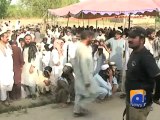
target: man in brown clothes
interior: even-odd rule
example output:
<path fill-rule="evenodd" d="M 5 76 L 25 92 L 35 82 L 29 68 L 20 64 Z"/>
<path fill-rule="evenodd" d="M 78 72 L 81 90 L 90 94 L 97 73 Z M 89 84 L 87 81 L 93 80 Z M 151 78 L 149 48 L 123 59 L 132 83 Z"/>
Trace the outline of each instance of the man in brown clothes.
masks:
<path fill-rule="evenodd" d="M 13 52 L 13 63 L 14 79 L 14 83 L 12 91 L 10 93 L 10 99 L 15 100 L 20 99 L 21 97 L 21 75 L 22 69 L 24 62 L 21 50 L 17 45 L 18 44 L 14 41 L 12 41 L 11 44 Z"/>

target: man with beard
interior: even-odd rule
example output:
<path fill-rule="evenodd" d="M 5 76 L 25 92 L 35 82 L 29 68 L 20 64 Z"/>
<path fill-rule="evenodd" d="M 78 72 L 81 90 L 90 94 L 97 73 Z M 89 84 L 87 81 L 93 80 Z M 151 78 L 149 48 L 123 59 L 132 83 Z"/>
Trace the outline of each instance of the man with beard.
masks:
<path fill-rule="evenodd" d="M 58 78 L 56 91 L 55 92 L 56 94 L 55 99 L 58 104 L 59 102 L 61 107 L 65 107 L 68 105 L 66 104 L 74 101 L 75 94 L 74 96 L 74 84 L 75 78 L 74 78 L 72 65 L 70 63 L 66 63 L 62 70 L 63 72 L 61 76 L 61 77 Z"/>
<path fill-rule="evenodd" d="M 115 63 L 117 67 L 117 73 L 118 71 L 117 75 L 118 73 L 117 77 L 118 83 L 122 84 L 120 86 L 120 87 L 122 94 L 121 93 L 120 98 L 125 98 L 125 91 L 123 85 L 124 87 L 124 84 L 125 80 L 123 76 L 125 76 L 125 70 L 126 70 L 123 65 L 124 64 L 125 56 L 124 56 L 125 54 L 123 53 L 127 52 L 125 50 L 126 46 L 126 42 L 124 38 L 122 38 L 123 33 L 122 32 L 121 30 L 118 30 L 114 33 L 117 33 L 114 35 L 116 36 L 112 38 L 107 41 L 108 44 L 110 44 L 110 60 L 111 62 L 115 62 Z"/>
<path fill-rule="evenodd" d="M 157 31 L 155 40 L 153 46 L 154 52 L 154 56 L 157 62 L 159 69 L 160 67 L 160 30 L 158 31 Z"/>
<path fill-rule="evenodd" d="M 96 81 L 100 88 L 100 90 L 98 98 L 101 100 L 103 100 L 107 97 L 111 96 L 116 91 L 118 86 L 116 77 L 114 76 L 113 69 L 107 64 L 105 64 L 101 66 L 101 71 L 100 69 L 99 73 L 95 74 L 93 79 Z"/>
<path fill-rule="evenodd" d="M 8 36 L 7 32 L 1 32 L 0 35 L 0 68 L 1 66 L 0 73 L 0 101 L 2 101 L 3 105 L 7 105 L 7 106 L 9 105 L 8 98 L 8 92 L 12 90 L 13 84 L 14 83 L 13 76 L 14 75 L 13 68 L 13 67 L 12 50 L 8 43 Z"/>
<path fill-rule="evenodd" d="M 154 55 L 154 50 L 153 46 L 154 48 L 153 44 L 154 46 L 155 36 L 155 30 L 151 28 L 147 28 L 146 30 L 146 34 L 147 36 L 145 42 L 145 47 L 149 50 L 152 55 Z"/>
<path fill-rule="evenodd" d="M 98 49 L 94 55 L 94 59 L 93 57 L 94 61 L 94 74 L 95 76 L 98 72 L 99 74 L 100 69 L 101 71 L 101 67 L 104 63 L 105 65 L 106 59 L 106 58 L 104 54 L 103 47 L 102 46 L 98 46 Z"/>
<path fill-rule="evenodd" d="M 159 101 L 160 95 L 160 71 L 152 55 L 144 46 L 145 41 L 146 33 L 145 29 L 141 27 L 134 27 L 130 30 L 128 39 L 129 43 L 129 47 L 133 49 L 133 52 L 132 52 L 129 60 L 127 66 L 126 80 L 125 84 L 126 94 L 126 120 L 146 120 L 149 113 L 151 109 L 152 101 L 153 101 L 158 104 L 160 103 Z M 156 83 L 156 86 L 154 95 L 152 95 L 155 83 Z"/>
<path fill-rule="evenodd" d="M 103 31 L 99 31 L 99 34 L 96 39 L 99 41 L 101 40 L 105 41 L 106 39 L 103 33 L 101 32 Z"/>
<path fill-rule="evenodd" d="M 96 81 L 93 80 L 93 64 L 92 53 L 92 49 L 90 45 L 92 40 L 94 36 L 94 33 L 86 30 L 81 33 L 81 41 L 78 45 L 73 63 L 75 75 L 75 98 L 74 113 L 75 117 L 78 116 L 82 116 L 86 115 L 87 112 L 86 111 L 87 103 L 89 103 L 94 100 L 99 95 L 97 95 L 99 87 L 98 86 L 96 82 Z"/>
<path fill-rule="evenodd" d="M 23 52 L 23 56 L 25 64 L 24 65 L 22 71 L 22 82 L 21 82 L 26 93 L 27 97 L 34 99 L 36 98 L 35 91 L 36 93 L 36 86 L 37 70 L 38 63 L 37 54 L 37 49 L 35 44 L 33 43 L 31 43 L 32 38 L 30 34 L 28 34 L 24 37 L 25 43 L 25 44 Z"/>

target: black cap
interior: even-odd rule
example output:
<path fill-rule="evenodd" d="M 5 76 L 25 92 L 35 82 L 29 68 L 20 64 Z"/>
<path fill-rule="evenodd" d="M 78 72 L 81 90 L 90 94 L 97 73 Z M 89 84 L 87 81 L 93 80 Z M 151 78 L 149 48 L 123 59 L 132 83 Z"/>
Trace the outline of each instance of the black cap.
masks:
<path fill-rule="evenodd" d="M 151 28 L 147 28 L 146 31 L 147 36 L 151 35 L 154 31 L 155 33 L 155 29 Z"/>
<path fill-rule="evenodd" d="M 17 45 L 17 42 L 14 40 L 10 40 L 9 43 L 11 45 Z"/>
<path fill-rule="evenodd" d="M 146 30 L 143 28 L 139 26 L 135 26 L 137 27 L 133 27 L 129 32 L 129 35 L 127 35 L 131 38 L 134 38 L 138 36 L 142 38 L 145 38 L 146 36 Z"/>
<path fill-rule="evenodd" d="M 44 69 L 43 73 L 45 77 L 49 78 L 50 75 L 52 71 L 52 68 L 50 66 L 46 66 Z"/>
<path fill-rule="evenodd" d="M 19 42 L 22 42 L 20 41 L 24 42 L 24 38 L 19 38 Z"/>
<path fill-rule="evenodd" d="M 159 37 L 160 37 L 160 29 L 158 32 L 157 30 L 156 36 Z"/>

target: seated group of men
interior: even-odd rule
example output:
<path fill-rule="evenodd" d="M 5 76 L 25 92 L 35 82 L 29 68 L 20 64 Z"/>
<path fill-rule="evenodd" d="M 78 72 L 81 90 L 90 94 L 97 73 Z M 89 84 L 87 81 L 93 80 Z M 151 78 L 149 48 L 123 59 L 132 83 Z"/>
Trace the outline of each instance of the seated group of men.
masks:
<path fill-rule="evenodd" d="M 55 96 L 55 101 L 53 102 L 59 103 L 63 107 L 70 103 L 74 102 L 75 94 L 74 85 L 75 77 L 73 68 L 71 64 L 67 62 L 63 68 L 61 76 L 60 76 L 56 82 L 56 86 L 52 86 L 51 81 L 52 68 L 49 66 L 45 67 L 43 72 L 40 78 L 42 82 L 42 83 L 37 84 L 37 89 L 39 93 L 45 93 L 48 91 L 49 91 L 53 92 Z M 118 85 L 117 80 L 115 75 L 116 69 L 115 64 L 105 64 L 101 66 L 101 68 L 100 72 L 94 75 L 93 78 L 97 83 L 99 87 L 99 91 L 98 95 L 97 100 L 103 101 L 104 100 L 113 94 L 117 91 Z M 54 87 L 54 91 L 53 89 Z"/>

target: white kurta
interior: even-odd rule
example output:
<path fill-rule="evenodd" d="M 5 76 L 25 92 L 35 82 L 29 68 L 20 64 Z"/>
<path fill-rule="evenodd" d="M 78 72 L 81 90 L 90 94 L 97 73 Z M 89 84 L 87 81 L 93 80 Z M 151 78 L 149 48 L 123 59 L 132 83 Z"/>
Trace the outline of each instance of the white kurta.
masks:
<path fill-rule="evenodd" d="M 122 38 L 119 40 L 114 39 L 116 38 L 112 38 L 108 40 L 108 44 L 109 42 L 111 46 L 111 50 L 112 50 L 110 54 L 110 60 L 111 62 L 115 62 L 117 67 L 117 70 L 123 70 L 123 54 L 125 50 L 126 41 Z"/>
<path fill-rule="evenodd" d="M 37 68 L 38 64 L 38 60 L 37 56 L 35 60 L 32 59 L 30 63 L 28 61 L 28 52 L 29 48 L 25 48 L 23 52 L 23 56 L 25 64 L 23 66 L 22 73 L 21 77 L 22 77 L 21 83 L 25 85 L 33 87 L 32 86 L 34 87 L 36 84 L 36 80 L 38 76 L 37 70 L 39 70 Z M 29 70 L 31 66 L 35 66 L 33 73 L 30 73 Z"/>
<path fill-rule="evenodd" d="M 78 41 L 73 43 L 72 41 L 69 47 L 69 53 L 68 53 L 70 58 L 72 59 L 75 58 L 75 55 L 78 43 L 80 42 Z"/>
<path fill-rule="evenodd" d="M 50 57 L 50 66 L 52 66 L 52 76 L 53 74 L 52 78 L 54 79 L 51 80 L 52 84 L 56 85 L 57 80 L 60 75 L 62 74 L 63 64 L 63 58 L 61 58 L 57 50 L 55 49 L 53 49 Z"/>
<path fill-rule="evenodd" d="M 44 51 L 43 53 L 42 60 L 43 68 L 46 68 L 44 67 L 49 66 L 50 59 L 51 53 L 50 51 Z"/>
<path fill-rule="evenodd" d="M 77 94 L 89 97 L 91 95 L 95 95 L 98 91 L 99 88 L 96 82 L 96 81 L 93 80 L 93 67 L 92 52 L 91 47 L 88 47 L 82 43 L 78 43 L 80 44 L 78 45 L 75 57 L 74 63 L 73 63 L 75 75 L 75 90 L 76 94 Z M 90 83 L 91 86 L 87 89 L 86 90 L 85 85 L 86 83 Z"/>
<path fill-rule="evenodd" d="M 92 52 L 91 47 L 89 47 L 83 44 L 84 43 L 79 43 L 78 47 L 77 48 L 75 58 L 73 62 L 73 64 L 75 75 L 75 100 L 74 109 L 74 113 L 81 113 L 81 110 L 86 108 L 87 107 L 87 103 L 89 103 L 95 100 L 96 96 L 97 98 L 100 91 L 100 88 L 96 82 L 97 81 L 93 80 L 93 67 Z M 90 87 L 86 88 L 85 85 L 89 83 L 90 85 Z"/>
<path fill-rule="evenodd" d="M 13 86 L 14 81 L 13 76 L 14 76 L 13 67 L 12 51 L 10 47 L 9 49 L 8 45 L 6 49 L 5 47 L 6 55 L 6 57 L 0 49 L 0 68 L 1 66 L 0 73 L 0 77 L 1 75 L 0 80 L 0 100 L 4 101 L 5 100 L 7 99 L 7 91 L 11 91 Z"/>
<path fill-rule="evenodd" d="M 144 44 L 147 49 L 149 50 L 152 55 L 154 55 L 153 44 L 152 46 L 153 42 L 154 41 L 149 41 L 149 39 L 147 37 L 145 40 L 145 44 Z"/>
<path fill-rule="evenodd" d="M 64 55 L 63 53 L 64 59 L 63 64 L 67 63 L 67 47 L 68 49 L 68 63 L 71 59 L 75 58 L 75 54 L 77 47 L 78 42 L 72 43 L 74 42 L 68 41 L 64 43 L 66 44 L 63 45 L 63 49 L 64 53 L 63 51 Z"/>

